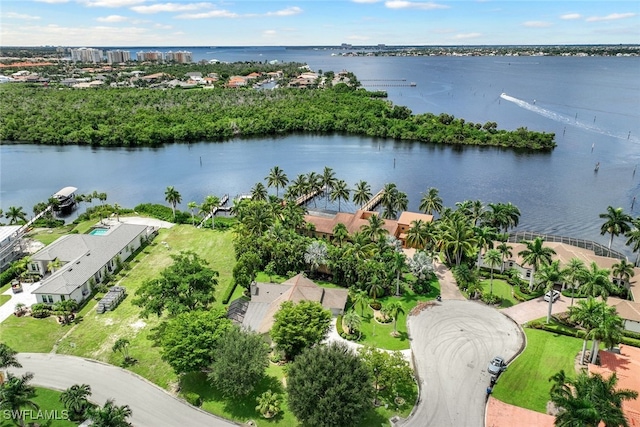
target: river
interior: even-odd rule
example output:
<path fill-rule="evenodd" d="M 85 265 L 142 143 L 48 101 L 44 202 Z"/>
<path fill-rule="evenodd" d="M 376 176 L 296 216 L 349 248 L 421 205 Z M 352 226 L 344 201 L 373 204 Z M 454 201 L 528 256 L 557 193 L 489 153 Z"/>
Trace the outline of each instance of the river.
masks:
<path fill-rule="evenodd" d="M 0 207 L 21 206 L 31 215 L 32 206 L 66 185 L 78 187 L 80 193 L 96 191 L 108 193 L 108 202 L 131 208 L 141 202 L 164 203 L 164 188 L 172 185 L 182 194 L 182 210 L 190 200 L 200 203 L 206 195 L 244 194 L 278 164 L 292 180 L 298 174 L 330 167 L 351 186 L 361 179 L 370 183 L 374 192 L 390 181 L 408 194 L 411 209 L 416 211 L 422 194 L 430 187 L 437 187 L 446 207 L 467 199 L 515 203 L 522 212 L 519 229 L 584 238 L 608 244 L 608 236 L 600 236 L 601 214 L 610 204 L 636 216 L 640 215 L 640 201 L 631 209 L 633 198 L 640 195 L 640 172 L 635 173 L 640 156 L 640 57 L 354 57 L 332 56 L 332 51 L 274 48 L 244 48 L 214 49 L 202 48 L 194 52 L 194 59 L 306 61 L 313 70 L 353 71 L 367 88 L 387 90 L 390 100 L 418 112 L 447 113 L 475 122 L 497 121 L 499 128 L 514 129 L 521 127 L 555 133 L 558 146 L 552 153 L 532 153 L 492 148 L 438 146 L 341 135 L 297 135 L 215 143 L 175 144 L 155 149 L 99 149 L 87 147 L 55 147 L 20 144 L 0 144 Z M 615 249 L 626 251 L 622 237 L 613 240 Z M 343 210 L 354 210 L 353 204 L 343 204 Z M 324 200 L 318 200 L 318 207 L 324 208 Z"/>

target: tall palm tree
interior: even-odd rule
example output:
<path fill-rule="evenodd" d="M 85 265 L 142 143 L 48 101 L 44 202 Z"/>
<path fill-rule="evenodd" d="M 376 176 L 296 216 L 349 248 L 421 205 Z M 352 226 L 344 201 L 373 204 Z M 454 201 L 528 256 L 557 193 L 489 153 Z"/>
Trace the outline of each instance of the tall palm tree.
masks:
<path fill-rule="evenodd" d="M 370 185 L 366 181 L 362 181 L 357 182 L 353 191 L 352 199 L 355 204 L 359 208 L 366 204 L 370 200 L 372 196 Z"/>
<path fill-rule="evenodd" d="M 385 237 L 389 233 L 388 230 L 384 228 L 385 223 L 384 220 L 377 215 L 374 214 L 369 216 L 367 223 L 361 226 L 361 233 L 368 238 L 373 242 L 377 242 Z"/>
<path fill-rule="evenodd" d="M 517 207 L 509 202 L 510 203 L 490 203 L 487 205 L 489 209 L 484 215 L 485 220 L 487 224 L 492 226 L 497 229 L 507 232 L 509 228 L 517 226 L 519 222 L 520 212 Z"/>
<path fill-rule="evenodd" d="M 453 215 L 452 218 L 443 223 L 439 239 L 439 245 L 444 252 L 447 258 L 452 257 L 455 262 L 456 266 L 460 266 L 463 257 L 471 252 L 475 246 L 476 242 L 473 228 L 471 226 L 463 216 L 459 216 Z"/>
<path fill-rule="evenodd" d="M 488 266 L 490 270 L 490 295 L 494 294 L 493 293 L 493 277 L 494 269 L 500 266 L 502 262 L 502 255 L 498 250 L 494 249 L 489 249 L 484 256 L 484 264 Z"/>
<path fill-rule="evenodd" d="M 265 178 L 267 182 L 267 187 L 276 187 L 276 197 L 279 197 L 279 188 L 283 188 L 287 185 L 289 181 L 286 174 L 279 166 L 274 166 L 270 171 L 268 176 Z"/>
<path fill-rule="evenodd" d="M 19 378 L 8 372 L 5 382 L 0 385 L 0 410 L 9 412 L 15 419 L 20 426 L 24 426 L 23 412 L 21 410 L 28 408 L 38 410 L 39 406 L 32 400 L 36 394 L 35 386 L 28 384 L 35 374 L 28 372 Z"/>
<path fill-rule="evenodd" d="M 209 195 L 205 197 L 200 209 L 205 212 L 211 216 L 212 225 L 212 229 L 216 228 L 215 227 L 215 213 L 220 204 L 220 200 L 217 196 Z"/>
<path fill-rule="evenodd" d="M 632 251 L 637 254 L 636 257 L 635 264 L 636 266 L 640 265 L 640 216 L 639 218 L 633 219 L 631 223 L 631 230 L 625 233 L 625 236 L 628 238 L 626 242 L 626 246 L 632 246 Z"/>
<path fill-rule="evenodd" d="M 195 201 L 192 201 L 188 202 L 187 206 L 191 213 L 192 219 L 192 225 L 195 225 L 195 209 L 199 208 L 198 207 L 197 203 Z"/>
<path fill-rule="evenodd" d="M 342 180 L 337 180 L 332 190 L 331 189 L 330 198 L 332 202 L 338 199 L 339 213 L 341 209 L 341 203 L 340 205 L 341 200 L 349 201 L 349 197 L 350 191 L 347 187 L 346 181 Z"/>
<path fill-rule="evenodd" d="M 522 257 L 524 263 L 530 265 L 532 268 L 530 276 L 529 288 L 533 290 L 535 272 L 540 266 L 551 263 L 553 256 L 557 253 L 551 248 L 543 245 L 544 241 L 541 237 L 537 237 L 532 241 L 527 241 L 523 242 L 527 247 L 517 254 Z"/>
<path fill-rule="evenodd" d="M 555 260 L 549 264 L 543 265 L 536 273 L 537 287 L 543 287 L 545 292 L 552 292 L 555 285 L 563 282 L 564 278 L 564 274 L 560 267 L 559 260 Z M 549 323 L 551 318 L 553 301 L 553 297 L 551 296 L 548 303 L 547 323 Z"/>
<path fill-rule="evenodd" d="M 251 190 L 251 196 L 252 200 L 260 200 L 265 201 L 267 200 L 268 192 L 266 187 L 261 182 L 257 182 Z"/>
<path fill-rule="evenodd" d="M 612 289 L 612 284 L 610 278 L 610 271 L 607 269 L 602 269 L 594 262 L 592 262 L 584 274 L 584 282 L 582 286 L 583 292 L 594 297 L 601 296 L 606 301 Z"/>
<path fill-rule="evenodd" d="M 246 212 L 243 217 L 242 224 L 245 231 L 254 236 L 262 236 L 263 233 L 270 228 L 274 220 L 270 205 L 265 202 L 255 202 L 251 201 L 247 206 Z"/>
<path fill-rule="evenodd" d="M 309 184 L 307 180 L 307 176 L 303 174 L 299 174 L 291 183 L 288 189 L 290 191 L 292 198 L 296 198 L 303 195 L 307 194 L 309 191 Z"/>
<path fill-rule="evenodd" d="M 165 191 L 165 201 L 171 205 L 174 219 L 176 215 L 176 205 L 182 203 L 182 197 L 180 193 L 172 186 L 168 186 Z"/>
<path fill-rule="evenodd" d="M 591 363 L 596 364 L 600 343 L 602 340 L 608 348 L 611 349 L 621 341 L 623 337 L 624 326 L 624 322 L 622 318 L 618 316 L 615 307 L 604 306 L 595 328 L 591 332 L 593 337 L 593 341 L 591 353 Z"/>
<path fill-rule="evenodd" d="M 435 212 L 440 213 L 443 207 L 443 203 L 442 199 L 439 195 L 438 189 L 431 187 L 423 196 L 419 205 L 419 209 L 427 214 L 431 215 Z"/>
<path fill-rule="evenodd" d="M 583 261 L 575 257 L 571 258 L 564 269 L 564 276 L 571 287 L 572 292 L 571 297 L 571 301 L 570 306 L 573 306 L 575 292 L 576 288 L 580 288 L 585 279 L 587 271 Z"/>
<path fill-rule="evenodd" d="M 395 295 L 400 297 L 400 277 L 402 273 L 406 268 L 407 264 L 407 258 L 401 250 L 393 252 L 392 263 L 393 269 L 396 273 L 396 290 Z"/>
<path fill-rule="evenodd" d="M 337 178 L 335 177 L 335 173 L 332 168 L 325 166 L 321 177 L 322 179 L 322 185 L 325 189 L 325 209 L 329 199 L 329 195 L 331 190 L 337 181 Z"/>
<path fill-rule="evenodd" d="M 626 283 L 628 283 L 629 279 L 635 275 L 634 268 L 633 264 L 628 262 L 624 258 L 618 262 L 612 265 L 612 270 L 613 276 L 617 278 L 620 286 L 625 286 Z"/>
<path fill-rule="evenodd" d="M 16 357 L 17 352 L 4 343 L 0 343 L 0 369 L 5 369 L 11 367 L 21 368 L 22 366 L 18 361 Z"/>
<path fill-rule="evenodd" d="M 132 412 L 128 405 L 120 406 L 115 405 L 114 401 L 110 399 L 106 401 L 103 407 L 92 407 L 87 410 L 87 417 L 93 421 L 92 427 L 129 427 L 132 425 L 126 420 L 131 416 Z"/>
<path fill-rule="evenodd" d="M 342 321 L 347 328 L 350 335 L 359 330 L 361 323 L 361 316 L 356 313 L 355 310 L 350 310 L 344 314 Z"/>
<path fill-rule="evenodd" d="M 505 242 L 501 242 L 496 248 L 501 254 L 502 258 L 501 271 L 502 274 L 504 271 L 504 266 L 506 259 L 510 258 L 514 255 L 512 251 L 513 247 Z"/>
<path fill-rule="evenodd" d="M 59 400 L 70 413 L 72 419 L 79 419 L 83 417 L 85 412 L 91 405 L 88 399 L 91 395 L 91 389 L 89 385 L 85 384 L 80 385 L 74 384 L 61 393 Z"/>
<path fill-rule="evenodd" d="M 631 230 L 632 217 L 624 212 L 622 208 L 614 208 L 611 206 L 607 206 L 607 212 L 599 215 L 599 217 L 605 220 L 601 227 L 601 235 L 610 234 L 610 238 L 608 246 L 610 252 L 614 236 L 627 233 Z"/>
<path fill-rule="evenodd" d="M 393 334 L 397 336 L 397 320 L 400 314 L 405 314 L 405 310 L 401 302 L 397 300 L 393 300 L 385 306 L 387 314 L 392 317 L 393 321 L 394 329 Z"/>
<path fill-rule="evenodd" d="M 25 222 L 27 221 L 26 217 L 26 213 L 21 206 L 18 207 L 14 206 L 10 206 L 5 214 L 5 218 L 9 219 L 9 225 L 17 224 L 20 220 Z"/>
<path fill-rule="evenodd" d="M 563 370 L 550 378 L 554 383 L 551 390 L 551 401 L 560 409 L 556 416 L 555 426 L 587 426 L 594 427 L 603 424 L 607 426 L 629 426 L 621 406 L 624 401 L 638 398 L 638 392 L 630 389 L 621 389 L 617 387 L 617 376 L 615 372 L 606 379 L 599 374 L 590 374 L 582 371 L 573 379 L 567 377 Z"/>
<path fill-rule="evenodd" d="M 359 306 L 361 310 L 361 316 L 364 316 L 364 309 L 367 305 L 369 301 L 369 296 L 365 290 L 359 289 L 352 289 L 350 293 L 350 297 L 353 302 L 353 307 L 354 309 Z"/>
<path fill-rule="evenodd" d="M 409 230 L 407 232 L 406 243 L 409 247 L 419 249 L 426 249 L 433 238 L 433 223 L 424 221 L 420 219 L 411 222 Z"/>
<path fill-rule="evenodd" d="M 374 275 L 370 280 L 368 284 L 367 283 L 367 288 L 370 295 L 374 302 L 376 302 L 377 298 L 383 294 L 384 292 L 384 288 L 380 280 L 377 276 Z"/>
<path fill-rule="evenodd" d="M 311 172 L 307 174 L 308 191 L 311 193 L 317 194 L 321 191 L 323 186 L 322 181 L 323 183 L 322 177 L 315 172 Z M 316 207 L 316 197 L 313 197 L 314 207 Z"/>
<path fill-rule="evenodd" d="M 475 233 L 475 238 L 478 250 L 477 261 L 477 268 L 479 271 L 480 265 L 480 261 L 483 253 L 490 249 L 493 249 L 493 242 L 496 237 L 495 229 L 491 227 L 487 226 L 481 227 L 475 227 L 474 231 Z"/>
<path fill-rule="evenodd" d="M 580 300 L 568 309 L 570 320 L 580 325 L 585 331 L 585 335 L 583 339 L 583 344 L 581 356 L 581 364 L 584 363 L 585 354 L 588 340 L 590 339 L 591 331 L 596 327 L 604 309 L 606 308 L 606 303 L 596 300 L 591 295 L 587 299 Z"/>
<path fill-rule="evenodd" d="M 337 242 L 339 247 L 342 247 L 342 245 L 349 237 L 349 233 L 347 228 L 345 224 L 341 223 L 337 223 L 334 227 L 332 232 L 333 234 L 333 240 Z"/>
<path fill-rule="evenodd" d="M 397 195 L 398 191 L 397 187 L 395 183 L 388 183 L 383 186 L 383 191 L 380 202 L 384 210 L 383 214 L 383 218 L 389 219 L 393 219 L 397 216 L 397 212 L 395 208 Z"/>

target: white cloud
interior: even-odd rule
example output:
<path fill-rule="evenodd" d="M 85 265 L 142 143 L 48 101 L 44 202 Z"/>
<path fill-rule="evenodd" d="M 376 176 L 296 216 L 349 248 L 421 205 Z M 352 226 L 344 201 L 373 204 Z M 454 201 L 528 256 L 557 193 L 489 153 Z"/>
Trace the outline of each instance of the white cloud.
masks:
<path fill-rule="evenodd" d="M 376 3 L 380 2 L 380 0 L 351 0 L 355 3 L 369 4 Z"/>
<path fill-rule="evenodd" d="M 463 40 L 477 38 L 482 36 L 482 33 L 474 32 L 475 33 L 470 33 L 456 34 L 453 38 L 456 40 Z"/>
<path fill-rule="evenodd" d="M 596 16 L 587 18 L 585 21 L 590 22 L 609 21 L 628 18 L 633 17 L 637 15 L 638 14 L 630 12 L 628 13 L 614 13 L 604 16 Z"/>
<path fill-rule="evenodd" d="M 78 2 L 83 4 L 89 7 L 107 7 L 111 8 L 124 7 L 132 6 L 138 4 L 143 3 L 147 0 L 78 0 Z"/>
<path fill-rule="evenodd" d="M 522 25 L 526 27 L 533 28 L 546 28 L 551 26 L 552 24 L 548 22 L 542 21 L 527 21 L 522 24 Z"/>
<path fill-rule="evenodd" d="M 32 15 L 23 14 L 12 12 L 7 12 L 7 13 L 3 15 L 7 18 L 13 19 L 30 20 L 37 20 L 41 19 L 41 17 Z"/>
<path fill-rule="evenodd" d="M 34 1 L 40 2 L 53 4 L 62 3 L 66 3 L 70 0 L 36 0 Z"/>
<path fill-rule="evenodd" d="M 262 33 L 263 36 L 268 37 L 272 37 L 277 35 L 277 31 L 275 30 L 264 30 Z"/>
<path fill-rule="evenodd" d="M 302 13 L 302 9 L 299 7 L 289 7 L 287 8 L 273 12 L 268 12 L 267 11 L 266 16 L 288 16 L 297 15 L 301 13 Z"/>
<path fill-rule="evenodd" d="M 403 0 L 389 0 L 385 2 L 385 7 L 392 9 L 416 9 L 425 10 L 444 9 L 448 9 L 449 6 L 435 3 L 431 2 L 409 1 Z"/>
<path fill-rule="evenodd" d="M 577 13 L 569 13 L 567 14 L 561 15 L 560 18 L 564 20 L 572 20 L 581 19 L 582 17 L 582 15 Z"/>
<path fill-rule="evenodd" d="M 150 14 L 164 12 L 181 12 L 192 11 L 211 8 L 213 5 L 207 2 L 201 2 L 197 3 L 158 3 L 150 5 L 145 5 L 130 7 L 133 11 L 144 14 Z"/>
<path fill-rule="evenodd" d="M 172 29 L 173 27 L 172 25 L 156 23 L 156 24 L 153 25 L 153 27 L 158 29 L 167 30 Z"/>
<path fill-rule="evenodd" d="M 97 22 L 114 23 L 127 21 L 129 18 L 119 15 L 108 15 L 110 16 L 96 18 Z"/>
<path fill-rule="evenodd" d="M 225 10 L 214 10 L 212 11 L 199 13 L 183 14 L 176 16 L 176 18 L 181 19 L 198 19 L 219 18 L 237 18 L 241 15 L 236 14 L 236 13 Z"/>

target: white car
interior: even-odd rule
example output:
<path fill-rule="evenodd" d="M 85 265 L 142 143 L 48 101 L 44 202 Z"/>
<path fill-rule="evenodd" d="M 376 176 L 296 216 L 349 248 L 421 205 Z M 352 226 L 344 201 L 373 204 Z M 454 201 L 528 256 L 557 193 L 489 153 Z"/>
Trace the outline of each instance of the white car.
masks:
<path fill-rule="evenodd" d="M 552 300 L 552 302 L 554 302 L 559 298 L 561 294 L 560 292 L 556 290 L 554 290 L 547 292 L 544 296 L 544 300 L 548 302 L 548 301 Z"/>

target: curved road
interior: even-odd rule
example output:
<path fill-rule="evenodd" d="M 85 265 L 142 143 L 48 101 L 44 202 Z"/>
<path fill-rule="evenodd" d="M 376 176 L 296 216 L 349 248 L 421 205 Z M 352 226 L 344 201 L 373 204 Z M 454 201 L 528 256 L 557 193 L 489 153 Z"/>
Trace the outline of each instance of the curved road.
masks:
<path fill-rule="evenodd" d="M 414 427 L 436 426 L 441 427 L 454 426 L 484 426 L 486 389 L 490 382 L 490 376 L 487 370 L 488 363 L 495 355 L 500 355 L 509 360 L 517 354 L 523 344 L 523 336 L 515 322 L 493 308 L 484 304 L 470 301 L 444 300 L 409 318 L 408 323 L 412 341 L 411 345 L 420 382 L 420 399 L 411 417 L 402 425 Z"/>
<path fill-rule="evenodd" d="M 12 374 L 35 373 L 32 384 L 48 388 L 63 390 L 74 384 L 90 384 L 92 392 L 91 400 L 101 405 L 108 399 L 114 399 L 117 405 L 129 405 L 132 411 L 131 423 L 137 427 L 179 426 L 200 427 L 221 427 L 238 426 L 232 422 L 218 418 L 183 402 L 157 386 L 126 370 L 94 360 L 64 355 L 32 353 L 20 353 L 17 357 L 23 368 L 9 368 Z"/>

